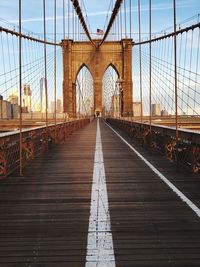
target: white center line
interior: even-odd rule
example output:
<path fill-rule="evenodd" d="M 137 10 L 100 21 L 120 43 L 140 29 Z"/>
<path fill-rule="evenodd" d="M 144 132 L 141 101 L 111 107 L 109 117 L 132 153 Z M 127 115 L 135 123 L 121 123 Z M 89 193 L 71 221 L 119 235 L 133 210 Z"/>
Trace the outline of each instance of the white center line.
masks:
<path fill-rule="evenodd" d="M 120 139 L 127 145 L 128 145 L 131 150 L 134 151 L 137 156 L 153 171 L 168 187 L 175 192 L 178 197 L 189 206 L 198 217 L 200 217 L 200 209 L 189 199 L 175 186 L 157 169 L 146 159 L 132 146 L 118 133 L 108 124 L 105 121 L 105 123 Z"/>
<path fill-rule="evenodd" d="M 87 248 L 86 267 L 115 267 L 115 259 L 113 245 L 113 240 L 112 236 L 110 219 L 106 181 L 104 165 L 101 137 L 99 123 L 99 119 L 97 119 L 97 124 L 96 143 L 94 163 L 93 176 L 93 180 L 91 198 L 90 214 L 89 223 L 88 235 Z"/>

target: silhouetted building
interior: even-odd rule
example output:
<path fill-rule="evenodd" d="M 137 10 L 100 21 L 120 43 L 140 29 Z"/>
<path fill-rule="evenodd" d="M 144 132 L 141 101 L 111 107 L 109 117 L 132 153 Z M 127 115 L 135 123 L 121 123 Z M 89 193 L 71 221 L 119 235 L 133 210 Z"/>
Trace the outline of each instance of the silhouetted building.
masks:
<path fill-rule="evenodd" d="M 120 107 L 119 98 L 119 94 L 114 94 L 112 97 L 111 102 L 111 106 L 112 116 L 116 117 L 120 116 Z"/>
<path fill-rule="evenodd" d="M 141 116 L 141 102 L 133 102 L 133 115 L 134 117 L 138 117 Z"/>
<path fill-rule="evenodd" d="M 161 111 L 160 104 L 152 104 L 151 108 L 152 110 L 151 109 L 152 116 L 160 116 L 161 115 Z"/>
<path fill-rule="evenodd" d="M 11 117 L 14 119 L 18 118 L 19 113 L 20 109 L 19 111 L 19 105 L 17 104 L 11 104 Z"/>
<path fill-rule="evenodd" d="M 8 99 L 8 102 L 12 103 L 10 104 L 18 105 L 18 95 L 14 94 L 12 94 L 8 97 L 7 101 Z"/>
<path fill-rule="evenodd" d="M 31 112 L 32 110 L 31 96 L 31 92 L 30 85 L 28 84 L 26 84 L 23 86 L 24 92 L 23 106 L 26 110 L 27 108 L 27 112 Z"/>
<path fill-rule="evenodd" d="M 167 110 L 162 110 L 161 112 L 161 116 L 168 116 L 169 114 Z"/>
<path fill-rule="evenodd" d="M 57 106 L 56 108 L 57 110 L 57 113 L 62 113 L 62 103 L 60 99 L 57 99 L 56 107 Z"/>
<path fill-rule="evenodd" d="M 56 113 L 62 113 L 62 103 L 60 99 L 57 99 L 56 106 Z M 55 113 L 55 101 L 51 101 L 51 110 L 50 108 L 51 112 L 51 113 Z"/>
<path fill-rule="evenodd" d="M 0 118 L 3 119 L 10 119 L 12 118 L 11 103 L 5 100 L 0 100 Z"/>
<path fill-rule="evenodd" d="M 47 112 L 46 111 L 46 99 L 45 88 L 45 84 L 46 80 L 44 77 L 40 79 L 40 111 L 43 113 Z"/>

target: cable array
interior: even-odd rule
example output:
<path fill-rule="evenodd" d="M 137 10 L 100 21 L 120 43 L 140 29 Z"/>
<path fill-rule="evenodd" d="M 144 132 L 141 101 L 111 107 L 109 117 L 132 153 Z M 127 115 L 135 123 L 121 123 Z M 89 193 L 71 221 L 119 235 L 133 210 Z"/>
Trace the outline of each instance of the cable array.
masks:
<path fill-rule="evenodd" d="M 90 72 L 87 67 L 83 66 L 79 72 L 77 76 L 76 83 L 76 111 L 77 117 L 89 116 L 93 116 L 94 112 L 94 95 L 93 82 L 93 78 Z"/>
<path fill-rule="evenodd" d="M 122 101 L 120 89 L 119 78 L 117 73 L 113 67 L 111 66 L 109 66 L 105 72 L 103 78 L 103 84 L 102 88 L 103 92 L 103 112 L 105 116 L 120 117 L 121 115 L 121 101 Z"/>
<path fill-rule="evenodd" d="M 186 32 L 178 36 L 177 41 L 178 52 L 177 57 L 178 66 L 177 64 L 178 96 L 178 115 L 199 116 L 200 112 L 200 74 L 199 70 L 200 66 L 199 61 L 200 29 L 196 27 L 196 29 Z M 165 39 L 152 43 L 152 103 L 157 104 L 157 108 L 166 115 L 175 115 L 174 81 L 174 63 L 173 59 L 174 55 L 174 50 L 173 37 Z M 149 58 L 148 44 L 142 46 L 142 67 L 141 71 L 143 75 L 142 83 L 143 85 L 143 97 L 142 101 L 144 109 L 144 115 L 149 115 L 149 102 L 148 98 L 149 86 L 148 82 L 149 80 Z M 135 46 L 133 49 L 133 67 L 134 95 L 136 99 L 140 99 L 139 92 L 139 88 L 140 86 L 138 78 L 140 74 L 139 61 L 140 54 L 139 47 Z"/>
<path fill-rule="evenodd" d="M 22 107 L 24 117 L 29 118 L 38 117 L 44 117 L 46 107 L 45 103 L 44 82 L 45 82 L 44 75 L 44 57 L 43 44 L 26 39 L 22 39 L 22 90 L 23 94 Z M 17 106 L 19 106 L 19 72 L 18 68 L 19 56 L 19 46 L 18 39 L 14 36 L 0 31 L 0 56 L 2 59 L 2 64 L 0 67 L 0 94 L 7 103 L 8 106 L 12 104 L 16 114 L 6 114 L 4 110 L 3 118 L 18 118 Z M 48 99 L 49 106 L 48 107 L 48 113 L 54 113 L 53 107 L 54 95 L 53 91 L 54 85 L 54 58 L 53 47 L 47 47 L 47 69 Z M 63 112 L 61 106 L 62 100 L 62 52 L 60 47 L 57 47 L 56 51 L 57 57 L 57 62 L 56 62 L 60 75 L 56 82 L 57 86 L 58 101 L 60 106 L 59 109 L 59 113 Z"/>

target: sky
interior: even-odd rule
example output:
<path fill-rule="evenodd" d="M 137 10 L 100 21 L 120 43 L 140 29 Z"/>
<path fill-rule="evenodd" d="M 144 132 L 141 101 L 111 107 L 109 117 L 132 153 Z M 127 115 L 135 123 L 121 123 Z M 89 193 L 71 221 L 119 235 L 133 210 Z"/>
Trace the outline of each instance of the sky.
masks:
<path fill-rule="evenodd" d="M 84 12 L 87 16 L 85 18 L 92 36 L 96 38 L 95 34 L 98 28 L 104 31 L 110 18 L 112 8 L 115 1 L 113 0 L 78 0 L 86 8 L 83 8 Z M 43 0 L 22 0 L 22 24 L 23 32 L 38 37 L 43 38 Z M 164 30 L 167 32 L 173 31 L 173 0 L 152 0 L 152 33 L 156 34 Z M 200 19 L 200 0 L 177 0 L 177 25 L 181 24 L 182 27 L 196 23 L 198 18 Z M 17 30 L 18 22 L 18 0 L 0 0 L 0 26 L 8 27 Z M 129 22 L 131 17 L 131 35 L 134 41 L 138 41 L 138 8 L 137 6 L 138 0 L 126 0 L 126 12 L 124 10 L 124 3 L 122 7 L 123 24 L 124 23 L 124 14 L 126 13 L 127 26 L 127 31 L 129 32 L 130 26 Z M 143 39 L 147 38 L 149 30 L 149 0 L 141 0 L 141 25 L 142 37 Z M 46 0 L 46 12 L 47 34 L 48 39 L 53 40 L 54 24 L 54 0 Z M 57 42 L 60 42 L 63 38 L 63 0 L 57 0 Z M 1 84 L 5 84 L 5 81 L 2 81 L 3 73 L 8 73 L 7 79 L 9 79 L 9 63 L 6 59 L 8 57 L 2 49 L 2 46 L 0 49 L 0 57 L 2 57 L 2 53 L 4 52 L 5 69 L 1 63 L 0 68 L 0 95 L 2 90 L 5 91 L 10 86 L 7 82 L 7 85 L 1 87 Z M 68 14 L 70 14 L 70 32 L 72 32 L 72 5 L 70 0 L 65 0 L 65 15 L 66 19 L 65 23 L 66 31 L 66 38 L 68 38 Z M 59 53 L 58 80 L 59 78 L 58 92 L 58 96 L 62 98 L 62 54 L 60 49 Z M 49 75 L 52 79 L 53 74 L 53 61 L 49 67 Z M 29 60 L 28 56 L 24 52 L 23 56 L 26 64 Z M 5 49 L 7 42 L 5 35 L 2 41 Z M 194 17 L 187 23 L 181 23 L 191 17 Z M 48 47 L 48 53 L 53 53 L 53 49 Z M 37 47 L 33 45 L 32 50 L 33 54 Z M 12 52 L 16 54 L 16 63 L 17 59 L 18 50 Z M 35 85 L 35 91 L 38 87 L 38 83 L 32 86 L 32 89 Z M 11 80 L 17 84 L 17 79 L 12 78 Z M 198 42 L 193 41 L 193 49 Z M 69 13 L 68 9 L 68 2 L 71 6 Z M 41 76 L 38 70 L 38 81 Z M 51 85 L 53 91 L 53 79 Z M 10 42 L 10 48 L 12 44 L 12 39 Z M 70 34 L 70 38 L 73 38 L 72 34 Z M 10 65 L 14 64 L 12 60 Z M 137 80 L 138 76 L 133 78 Z M 131 4 L 131 13 L 130 10 L 130 2 Z M 14 69 L 14 65 L 10 67 Z M 14 47 L 17 48 L 17 43 Z"/>
<path fill-rule="evenodd" d="M 106 19 L 110 18 L 110 12 L 108 12 L 111 3 L 111 7 L 115 1 L 113 0 L 84 0 L 84 4 L 90 27 L 90 32 L 96 33 L 97 28 L 103 29 L 107 21 Z M 42 34 L 43 25 L 42 0 L 22 0 L 22 23 L 23 28 L 36 33 Z M 158 32 L 173 25 L 173 0 L 152 0 L 152 32 Z M 177 0 L 177 23 L 181 22 L 191 17 L 200 13 L 200 0 Z M 5 20 L 16 25 L 18 24 L 18 0 L 0 0 L 0 19 Z M 137 31 L 138 32 L 137 0 L 126 0 L 126 7 L 127 21 L 130 16 L 130 1 L 132 9 L 131 15 L 132 19 L 132 25 L 133 39 L 138 39 Z M 53 11 L 54 0 L 46 0 L 47 33 L 49 38 L 52 38 L 53 29 L 54 29 L 53 23 L 54 9 Z M 145 36 L 148 32 L 148 14 L 149 0 L 141 0 L 141 19 L 142 23 L 141 25 L 143 36 Z M 58 33 L 57 38 L 59 42 L 62 37 L 61 32 L 63 32 L 62 27 L 62 14 L 63 0 L 57 0 L 57 31 Z M 66 17 L 68 13 L 68 0 L 65 0 Z M 66 18 L 66 28 L 68 22 Z"/>

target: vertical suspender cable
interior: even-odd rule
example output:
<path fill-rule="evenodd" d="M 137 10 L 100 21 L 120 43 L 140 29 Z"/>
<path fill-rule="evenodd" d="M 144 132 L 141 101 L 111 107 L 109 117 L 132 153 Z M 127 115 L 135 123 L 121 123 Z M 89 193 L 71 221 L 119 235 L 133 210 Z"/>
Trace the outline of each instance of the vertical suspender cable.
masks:
<path fill-rule="evenodd" d="M 143 93 L 142 76 L 142 49 L 141 44 L 140 44 L 139 45 L 139 54 L 140 70 L 140 93 L 141 109 L 141 115 L 140 113 L 141 119 L 141 123 L 143 120 Z M 142 43 L 141 42 L 141 19 L 140 14 L 141 16 L 140 9 L 140 0 L 138 0 L 138 18 L 139 34 L 139 43 Z"/>
<path fill-rule="evenodd" d="M 45 106 L 46 114 L 46 127 L 47 143 L 47 152 L 48 150 L 48 100 L 47 83 L 47 61 L 46 44 L 46 13 L 45 0 L 43 0 L 43 13 L 44 29 L 44 63 L 45 79 L 45 98 L 46 102 L 45 104 L 46 108 Z"/>
<path fill-rule="evenodd" d="M 149 105 L 150 119 L 149 124 L 150 122 L 150 132 L 151 132 L 152 116 L 152 98 L 151 94 L 152 92 L 151 93 L 152 89 L 151 91 L 152 87 L 151 89 L 152 83 L 152 76 L 151 55 L 151 33 L 152 29 L 151 25 L 152 21 L 151 14 L 151 0 L 149 0 L 149 41 L 150 39 L 149 46 Z"/>
<path fill-rule="evenodd" d="M 63 40 L 65 40 L 66 36 L 66 26 L 65 13 L 66 9 L 65 11 L 65 0 L 63 0 Z M 64 108 L 63 106 L 64 120 L 66 123 L 66 112 L 64 112 Z M 66 127 L 65 129 L 65 137 L 66 135 Z"/>
<path fill-rule="evenodd" d="M 120 24 L 121 36 L 121 40 L 123 37 L 123 33 L 122 32 L 123 28 L 122 23 L 122 7 L 120 7 Z"/>
<path fill-rule="evenodd" d="M 127 38 L 127 28 L 126 25 L 127 27 L 126 18 L 126 0 L 124 0 L 124 16 L 125 30 L 125 38 Z"/>
<path fill-rule="evenodd" d="M 118 15 L 117 19 L 118 25 L 118 42 L 120 39 L 120 17 Z"/>
<path fill-rule="evenodd" d="M 57 69 L 56 62 L 57 58 L 56 57 L 56 45 L 54 45 L 54 100 L 55 104 L 54 108 L 55 116 L 55 143 L 57 143 L 57 132 L 56 128 L 57 120 L 56 111 L 57 107 L 57 103 L 56 100 L 57 102 L 56 88 L 57 90 L 56 86 L 56 82 L 57 74 L 56 76 L 57 72 L 56 74 Z M 54 0 L 54 43 L 56 43 L 56 0 Z"/>
<path fill-rule="evenodd" d="M 68 39 L 70 39 L 70 0 L 68 0 Z"/>
<path fill-rule="evenodd" d="M 129 1 L 130 9 L 130 40 L 132 37 L 132 32 L 131 34 L 132 28 L 132 7 L 131 0 Z"/>
<path fill-rule="evenodd" d="M 22 137 L 23 139 L 22 132 L 22 38 L 21 25 L 22 9 L 21 0 L 19 0 L 19 88 L 20 106 L 20 176 L 22 176 L 23 162 L 23 158 L 22 141 Z"/>
<path fill-rule="evenodd" d="M 65 21 L 66 23 L 65 18 L 65 0 L 63 0 L 63 40 L 65 40 L 66 35 L 65 32 L 65 28 L 66 25 Z M 66 111 L 65 114 L 62 115 L 64 115 L 64 120 L 66 123 Z M 63 108 L 63 113 L 64 113 L 64 106 Z"/>
<path fill-rule="evenodd" d="M 63 0 L 63 39 L 65 39 L 65 0 Z"/>
<path fill-rule="evenodd" d="M 177 89 L 178 91 L 177 84 L 177 50 L 176 33 L 176 0 L 173 0 L 174 8 L 173 7 L 174 11 L 174 74 L 175 90 L 175 115 L 176 119 L 175 117 L 176 131 L 176 141 L 178 141 L 178 98 Z"/>
<path fill-rule="evenodd" d="M 72 5 L 72 38 L 74 41 L 74 30 L 75 24 L 74 20 L 75 16 L 75 11 Z"/>

